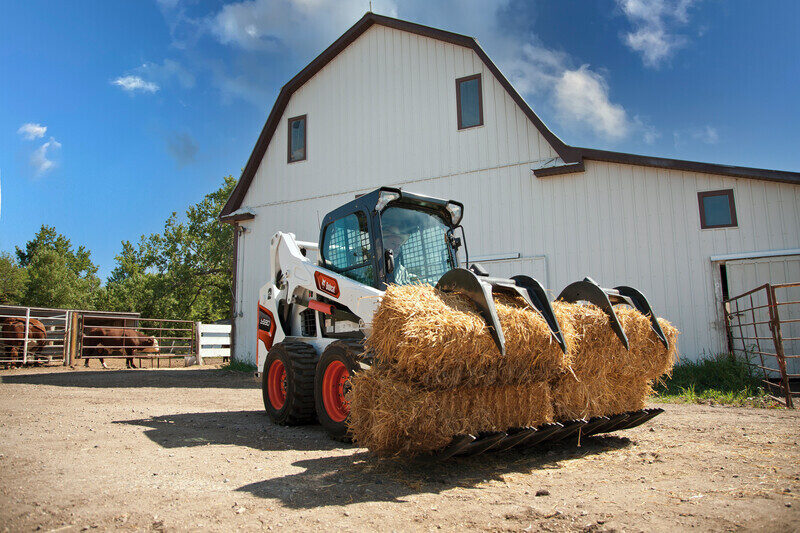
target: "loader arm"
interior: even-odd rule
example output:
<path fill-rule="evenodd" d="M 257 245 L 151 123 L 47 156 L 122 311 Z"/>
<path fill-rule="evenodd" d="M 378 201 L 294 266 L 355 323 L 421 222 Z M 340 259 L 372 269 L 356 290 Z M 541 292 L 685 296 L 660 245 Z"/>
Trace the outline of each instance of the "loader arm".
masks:
<path fill-rule="evenodd" d="M 290 303 L 297 303 L 331 315 L 336 311 L 343 312 L 345 307 L 360 321 L 360 326 L 365 332 L 371 329 L 372 319 L 379 305 L 383 291 L 358 282 L 314 263 L 305 256 L 303 250 L 317 250 L 317 244 L 297 241 L 293 233 L 276 232 L 271 241 L 271 271 L 277 291 L 275 298 Z M 332 306 L 316 300 L 309 300 L 301 296 L 303 289 L 322 296 L 339 304 Z"/>

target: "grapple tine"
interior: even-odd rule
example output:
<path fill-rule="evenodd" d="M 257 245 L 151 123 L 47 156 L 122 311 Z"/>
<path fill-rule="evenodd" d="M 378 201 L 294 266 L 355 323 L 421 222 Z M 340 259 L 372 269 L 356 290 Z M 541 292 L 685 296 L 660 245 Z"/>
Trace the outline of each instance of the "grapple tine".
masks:
<path fill-rule="evenodd" d="M 625 333 L 622 328 L 608 295 L 605 290 L 589 277 L 587 277 L 582 281 L 574 282 L 567 286 L 556 299 L 572 302 L 586 301 L 597 306 L 609 316 L 611 328 L 616 334 L 626 349 L 629 349 L 629 342 Z"/>
<path fill-rule="evenodd" d="M 513 428 L 506 432 L 507 434 L 506 438 L 496 446 L 493 449 L 493 451 L 502 451 L 510 449 L 516 446 L 536 433 L 537 429 L 530 427 L 528 428 Z"/>
<path fill-rule="evenodd" d="M 520 443 L 520 446 L 525 447 L 532 447 L 546 441 L 551 437 L 563 430 L 564 426 L 559 423 L 555 422 L 553 423 L 549 423 L 538 427 L 536 432 L 527 439 Z"/>
<path fill-rule="evenodd" d="M 476 437 L 472 435 L 458 435 L 453 438 L 450 444 L 436 453 L 428 457 L 432 460 L 437 461 L 443 461 L 448 459 L 459 453 L 475 441 Z"/>
<path fill-rule="evenodd" d="M 505 341 L 503 333 L 494 303 L 491 284 L 481 280 L 471 271 L 461 268 L 455 268 L 445 273 L 437 283 L 436 288 L 444 292 L 459 292 L 471 300 L 476 306 L 481 316 L 487 324 L 501 355 L 505 355 Z"/>
<path fill-rule="evenodd" d="M 626 297 L 632 302 L 634 307 L 644 315 L 649 317 L 652 328 L 666 348 L 669 348 L 669 343 L 663 331 L 658 322 L 657 318 L 644 294 L 634 288 L 627 286 L 619 286 L 614 289 L 619 292 L 622 296 Z"/>
<path fill-rule="evenodd" d="M 492 432 L 490 433 L 482 434 L 474 441 L 458 452 L 457 455 L 463 455 L 467 456 L 478 455 L 491 449 L 505 439 L 507 433 L 503 432 Z"/>
<path fill-rule="evenodd" d="M 587 424 L 587 421 L 582 419 L 577 419 L 564 422 L 562 422 L 564 429 L 553 436 L 547 443 L 555 443 L 561 441 L 578 433 L 579 430 Z"/>
<path fill-rule="evenodd" d="M 510 278 L 516 283 L 517 290 L 522 294 L 523 292 L 527 293 L 526 301 L 535 309 L 540 313 L 548 325 L 552 335 L 559 344 L 563 352 L 566 353 L 567 349 L 565 341 L 549 300 L 543 287 L 537 280 L 531 277 L 523 275 L 517 275 Z"/>

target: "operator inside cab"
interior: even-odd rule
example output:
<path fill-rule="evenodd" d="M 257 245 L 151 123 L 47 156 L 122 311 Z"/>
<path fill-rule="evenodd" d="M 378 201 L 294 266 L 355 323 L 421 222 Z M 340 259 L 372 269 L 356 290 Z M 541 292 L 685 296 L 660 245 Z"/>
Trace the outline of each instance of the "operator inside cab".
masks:
<path fill-rule="evenodd" d="M 436 284 L 440 277 L 455 266 L 448 243 L 447 234 L 449 228 L 437 214 L 422 210 L 391 206 L 384 210 L 381 215 L 381 226 L 385 253 L 392 258 L 393 269 L 387 264 L 387 283 L 401 285 L 420 283 Z"/>
<path fill-rule="evenodd" d="M 404 230 L 398 222 L 384 219 L 383 228 L 383 242 L 385 250 L 391 250 L 394 263 L 394 268 L 392 272 L 388 273 L 388 282 L 391 283 L 401 285 L 409 284 L 418 280 L 417 276 L 409 272 L 404 263 L 402 247 L 410 237 L 411 232 Z"/>

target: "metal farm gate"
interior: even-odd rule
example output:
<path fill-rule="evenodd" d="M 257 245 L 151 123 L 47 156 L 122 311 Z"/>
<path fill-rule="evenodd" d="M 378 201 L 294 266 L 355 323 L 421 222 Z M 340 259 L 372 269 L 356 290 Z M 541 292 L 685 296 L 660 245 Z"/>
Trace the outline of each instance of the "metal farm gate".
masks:
<path fill-rule="evenodd" d="M 743 356 L 751 366 L 759 369 L 763 375 L 762 381 L 767 391 L 774 399 L 784 402 L 787 407 L 793 408 L 793 399 L 800 396 L 800 282 L 794 283 L 765 284 L 742 294 L 724 300 L 725 323 L 731 352 Z"/>
<path fill-rule="evenodd" d="M 197 329 L 193 321 L 153 318 L 146 318 L 109 314 L 94 314 L 88 312 L 81 315 L 78 324 L 78 357 L 86 360 L 95 359 L 137 359 L 141 365 L 142 360 L 149 360 L 152 366 L 160 366 L 161 359 L 167 359 L 171 363 L 171 359 L 197 357 Z"/>
<path fill-rule="evenodd" d="M 71 311 L 58 309 L 2 305 L 0 311 L 0 363 L 7 366 L 24 364 L 64 362 L 68 355 L 71 318 Z"/>

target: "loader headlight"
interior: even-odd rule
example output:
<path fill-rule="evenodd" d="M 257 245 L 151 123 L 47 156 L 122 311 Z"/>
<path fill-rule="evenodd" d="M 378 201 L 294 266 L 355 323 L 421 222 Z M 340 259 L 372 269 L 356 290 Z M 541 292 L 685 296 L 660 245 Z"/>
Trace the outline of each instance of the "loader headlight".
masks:
<path fill-rule="evenodd" d="M 452 202 L 448 202 L 446 208 L 451 216 L 451 221 L 453 226 L 457 226 L 460 222 L 462 218 L 463 214 L 463 210 L 462 206 Z"/>
<path fill-rule="evenodd" d="M 393 201 L 397 200 L 402 196 L 398 192 L 382 190 L 379 194 L 379 198 L 376 204 L 375 209 L 379 213 L 385 208 L 387 204 Z"/>

